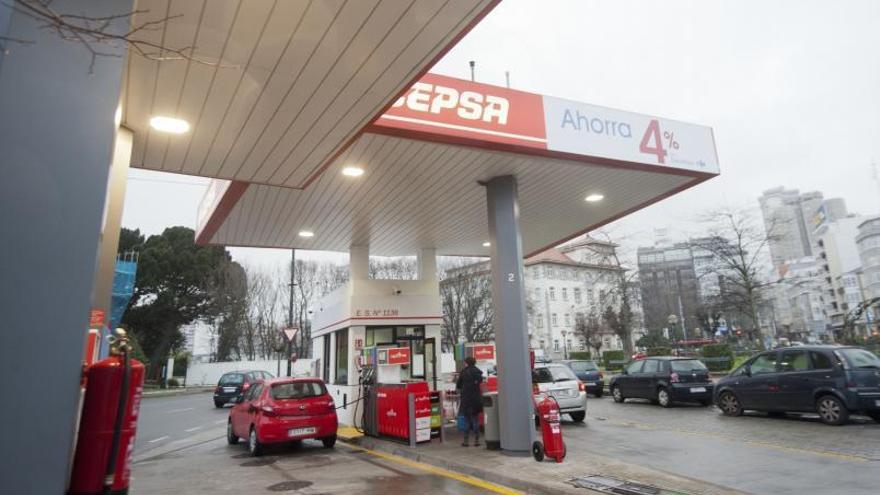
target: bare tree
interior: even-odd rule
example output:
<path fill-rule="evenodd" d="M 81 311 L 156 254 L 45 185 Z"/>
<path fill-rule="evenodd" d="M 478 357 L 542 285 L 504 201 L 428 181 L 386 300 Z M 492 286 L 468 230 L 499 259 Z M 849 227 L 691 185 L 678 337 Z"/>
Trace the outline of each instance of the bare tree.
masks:
<path fill-rule="evenodd" d="M 452 346 L 461 341 L 473 342 L 490 340 L 494 337 L 491 279 L 486 263 L 456 265 L 452 262 L 445 272 L 440 284 L 441 301 L 443 312 L 443 325 L 442 332 L 445 346 Z"/>
<path fill-rule="evenodd" d="M 374 279 L 401 280 L 413 280 L 417 278 L 417 266 L 415 257 L 395 257 L 391 258 L 370 258 L 369 263 L 369 278 Z"/>
<path fill-rule="evenodd" d="M 599 317 L 593 308 L 589 314 L 577 313 L 575 319 L 575 333 L 583 338 L 587 345 L 594 350 L 593 357 L 595 359 L 601 358 L 601 349 L 603 345 L 602 335 L 604 331 Z"/>
<path fill-rule="evenodd" d="M 163 29 L 166 23 L 183 16 L 171 15 L 140 22 L 133 21 L 149 14 L 148 10 L 123 11 L 117 14 L 100 16 L 90 16 L 80 12 L 67 12 L 53 8 L 53 0 L 8 0 L 0 2 L 1 5 L 36 21 L 41 29 L 51 32 L 63 40 L 78 44 L 87 49 L 91 56 L 89 71 L 92 74 L 96 60 L 100 57 L 121 57 L 120 47 L 127 47 L 137 54 L 150 60 L 164 61 L 169 60 L 184 60 L 209 65 L 219 65 L 219 60 L 209 60 L 197 55 L 195 46 L 172 47 L 150 39 L 144 35 L 151 31 Z M 31 45 L 35 41 L 0 36 L 0 41 Z M 8 50 L 4 44 L 0 44 L 0 48 L 4 51 Z M 120 23 L 125 23 L 125 28 L 120 27 Z"/>

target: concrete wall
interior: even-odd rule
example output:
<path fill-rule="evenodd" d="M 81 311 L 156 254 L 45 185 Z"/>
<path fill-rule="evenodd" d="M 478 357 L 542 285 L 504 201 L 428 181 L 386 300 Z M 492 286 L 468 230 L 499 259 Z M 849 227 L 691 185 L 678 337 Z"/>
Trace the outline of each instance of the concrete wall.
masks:
<path fill-rule="evenodd" d="M 209 385 L 216 385 L 222 375 L 227 372 L 239 370 L 262 370 L 278 377 L 278 360 L 259 360 L 255 361 L 240 361 L 192 364 L 188 367 L 186 375 L 186 386 Z M 313 359 L 301 359 L 294 362 L 293 371 L 293 376 L 311 376 Z M 282 375 L 286 374 L 287 362 L 282 360 L 280 365 Z"/>
<path fill-rule="evenodd" d="M 124 45 L 104 44 L 100 49 L 120 57 L 99 57 L 90 73 L 91 55 L 81 44 L 65 41 L 22 13 L 10 13 L 8 1 L 0 6 L 0 36 L 30 41 L 26 44 L 3 41 L 5 51 L 0 51 L 0 230 L 0 311 L 5 316 L 0 331 L 0 370 L 6 381 L 5 393 L 15 404 L 0 411 L 0 424 L 8 425 L 0 449 L 0 477 L 3 494 L 64 494 L 76 419 L 81 368 L 100 233 L 116 127 L 114 118 L 119 102 L 125 56 Z M 130 12 L 134 8 L 131 0 L 58 0 L 51 5 L 55 11 L 98 17 Z M 127 32 L 129 20 L 121 18 L 109 24 L 110 31 Z"/>

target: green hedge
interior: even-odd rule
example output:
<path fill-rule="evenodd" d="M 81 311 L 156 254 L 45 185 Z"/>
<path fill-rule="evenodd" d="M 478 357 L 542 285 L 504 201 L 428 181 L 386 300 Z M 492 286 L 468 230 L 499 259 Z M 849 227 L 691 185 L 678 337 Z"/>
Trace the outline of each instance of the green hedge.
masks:
<path fill-rule="evenodd" d="M 612 350 L 603 352 L 602 356 L 602 360 L 606 370 L 617 370 L 622 369 L 624 364 L 625 358 L 623 350 Z"/>
<path fill-rule="evenodd" d="M 728 371 L 732 368 L 734 361 L 734 354 L 731 348 L 726 344 L 715 344 L 702 347 L 701 356 L 709 359 L 704 361 L 704 363 L 710 371 L 724 372 Z"/>
<path fill-rule="evenodd" d="M 667 347 L 656 347 L 647 349 L 647 356 L 668 356 L 672 354 L 671 348 Z"/>
<path fill-rule="evenodd" d="M 576 360 L 591 360 L 591 353 L 586 351 L 573 351 L 569 353 L 569 359 Z"/>

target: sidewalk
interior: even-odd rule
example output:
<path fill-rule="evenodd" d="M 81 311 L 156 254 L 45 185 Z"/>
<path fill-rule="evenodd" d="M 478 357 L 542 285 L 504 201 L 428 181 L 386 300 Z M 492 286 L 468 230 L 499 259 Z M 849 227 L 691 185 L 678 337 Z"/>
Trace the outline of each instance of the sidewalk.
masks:
<path fill-rule="evenodd" d="M 446 443 L 442 444 L 437 440 L 411 448 L 407 445 L 389 440 L 364 437 L 354 437 L 345 441 L 366 448 L 389 453 L 496 483 L 529 493 L 542 494 L 580 495 L 604 493 L 575 486 L 567 482 L 572 478 L 596 475 L 641 483 L 662 489 L 659 493 L 699 494 L 708 495 L 743 495 L 740 491 L 615 460 L 590 451 L 589 445 L 567 444 L 567 456 L 563 462 L 558 464 L 548 460 L 538 464 L 532 457 L 514 457 L 495 451 L 488 451 L 483 447 L 461 447 L 461 434 L 451 427 L 446 430 Z"/>

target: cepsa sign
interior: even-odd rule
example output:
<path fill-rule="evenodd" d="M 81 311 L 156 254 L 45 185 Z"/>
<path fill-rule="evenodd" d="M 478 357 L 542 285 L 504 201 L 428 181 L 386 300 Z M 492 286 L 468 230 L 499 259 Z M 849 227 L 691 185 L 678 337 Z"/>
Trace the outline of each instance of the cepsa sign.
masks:
<path fill-rule="evenodd" d="M 716 174 L 719 170 L 712 129 L 708 127 L 483 84 L 427 73 L 407 93 L 396 100 L 390 109 L 375 122 L 373 128 L 381 133 L 393 130 L 415 131 L 417 138 L 432 139 L 425 134 L 463 138 L 474 143 L 496 143 L 536 148 L 559 153 L 561 158 L 569 158 L 572 154 Z M 390 132 L 405 135 L 410 133 Z"/>
<path fill-rule="evenodd" d="M 475 345 L 473 349 L 474 360 L 480 361 L 495 360 L 495 350 L 494 345 L 487 344 L 485 345 Z"/>
<path fill-rule="evenodd" d="M 397 99 L 390 109 L 376 121 L 378 125 L 389 127 L 469 138 L 474 138 L 496 142 L 542 148 L 546 148 L 546 139 L 543 115 L 542 96 L 428 73 L 404 95 Z"/>
<path fill-rule="evenodd" d="M 391 348 L 387 349 L 387 360 L 386 364 L 393 365 L 405 364 L 409 364 L 410 360 L 410 348 L 400 347 L 402 348 Z"/>

